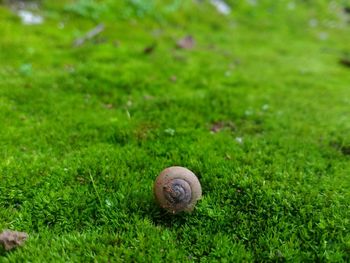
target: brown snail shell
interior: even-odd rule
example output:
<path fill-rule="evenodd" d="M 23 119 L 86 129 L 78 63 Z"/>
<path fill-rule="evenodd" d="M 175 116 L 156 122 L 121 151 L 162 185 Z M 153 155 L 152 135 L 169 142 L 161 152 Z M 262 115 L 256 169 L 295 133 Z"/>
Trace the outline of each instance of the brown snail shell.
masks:
<path fill-rule="evenodd" d="M 160 206 L 170 212 L 175 214 L 183 211 L 188 212 L 193 210 L 197 202 L 201 198 L 202 192 L 200 182 L 194 173 L 188 169 L 183 167 L 177 166 L 172 166 L 174 167 L 169 167 L 163 170 L 157 178 L 154 184 L 154 191 L 155 197 Z"/>

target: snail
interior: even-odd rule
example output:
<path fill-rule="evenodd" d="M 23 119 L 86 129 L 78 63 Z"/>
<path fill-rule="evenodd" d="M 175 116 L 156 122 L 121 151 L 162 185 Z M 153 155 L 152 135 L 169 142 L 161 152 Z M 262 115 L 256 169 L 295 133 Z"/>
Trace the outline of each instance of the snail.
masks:
<path fill-rule="evenodd" d="M 194 208 L 197 202 L 201 198 L 202 192 L 200 182 L 194 173 L 188 169 L 183 167 L 177 166 L 172 166 L 174 167 L 169 167 L 163 170 L 156 179 L 154 186 L 154 191 L 155 197 L 160 206 L 169 212 L 175 214 L 181 212 L 191 212 Z"/>

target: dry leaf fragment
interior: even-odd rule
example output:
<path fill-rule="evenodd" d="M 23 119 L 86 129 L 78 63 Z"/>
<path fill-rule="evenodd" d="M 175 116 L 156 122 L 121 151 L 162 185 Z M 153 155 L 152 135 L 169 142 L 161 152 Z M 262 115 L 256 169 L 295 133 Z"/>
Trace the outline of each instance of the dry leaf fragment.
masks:
<path fill-rule="evenodd" d="M 350 6 L 345 6 L 347 7 L 343 7 L 345 8 L 343 9 L 346 14 L 350 14 Z"/>
<path fill-rule="evenodd" d="M 107 109 L 113 109 L 114 105 L 113 107 L 113 104 L 109 103 L 107 104 L 103 104 L 103 106 Z"/>
<path fill-rule="evenodd" d="M 86 33 L 86 34 L 79 38 L 74 41 L 74 46 L 77 47 L 78 47 L 84 44 L 85 42 L 90 40 L 94 38 L 102 32 L 103 32 L 105 28 L 104 24 L 100 24 L 98 25 Z"/>
<path fill-rule="evenodd" d="M 341 58 L 339 61 L 339 63 L 343 65 L 343 66 L 350 67 L 350 58 Z"/>
<path fill-rule="evenodd" d="M 173 74 L 170 78 L 170 81 L 175 82 L 177 81 L 177 77 L 174 75 Z"/>
<path fill-rule="evenodd" d="M 150 54 L 155 50 L 156 46 L 156 44 L 151 44 L 153 45 L 150 45 L 144 48 L 143 53 L 146 54 Z"/>
<path fill-rule="evenodd" d="M 341 149 L 342 154 L 343 152 L 343 155 L 350 155 L 350 146 L 342 146 Z"/>
<path fill-rule="evenodd" d="M 210 129 L 212 133 L 216 133 L 222 130 L 224 126 L 224 123 L 222 122 L 216 122 L 212 124 L 211 129 Z"/>
<path fill-rule="evenodd" d="M 22 246 L 28 237 L 28 234 L 24 232 L 13 231 L 9 230 L 4 230 L 0 235 L 0 244 L 2 244 L 4 246 L 5 250 L 10 250 L 19 246 Z"/>
<path fill-rule="evenodd" d="M 219 122 L 215 122 L 212 124 L 210 129 L 211 133 L 217 133 L 221 131 L 221 130 L 228 129 L 232 131 L 234 131 L 236 128 L 235 124 L 230 121 L 217 121 Z"/>
<path fill-rule="evenodd" d="M 192 49 L 194 47 L 195 43 L 194 38 L 190 35 L 187 36 L 177 41 L 177 46 L 178 48 L 187 49 Z"/>
<path fill-rule="evenodd" d="M 330 145 L 334 148 L 339 151 L 344 155 L 350 155 L 350 145 L 344 145 L 343 143 L 337 142 L 332 142 Z"/>

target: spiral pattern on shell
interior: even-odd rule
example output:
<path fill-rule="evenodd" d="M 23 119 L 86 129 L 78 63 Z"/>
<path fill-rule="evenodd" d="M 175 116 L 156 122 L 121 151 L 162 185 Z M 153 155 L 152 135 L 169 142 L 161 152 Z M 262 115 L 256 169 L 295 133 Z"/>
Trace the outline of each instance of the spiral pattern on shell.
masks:
<path fill-rule="evenodd" d="M 183 167 L 175 166 L 164 169 L 157 178 L 154 185 L 154 193 L 157 200 L 161 207 L 172 213 L 176 213 L 184 211 L 188 212 L 192 211 L 197 202 L 201 197 L 202 192 L 201 190 L 201 186 L 198 179 L 193 172 Z"/>

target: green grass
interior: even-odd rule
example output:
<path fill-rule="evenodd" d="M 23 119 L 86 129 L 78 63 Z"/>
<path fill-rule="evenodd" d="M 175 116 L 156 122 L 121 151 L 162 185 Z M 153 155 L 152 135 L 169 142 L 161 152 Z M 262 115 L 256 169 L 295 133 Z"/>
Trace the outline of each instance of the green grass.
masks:
<path fill-rule="evenodd" d="M 350 69 L 339 63 L 339 59 L 350 52 L 350 15 L 343 12 L 343 7 L 350 5 L 348 1 L 309 0 L 277 1 L 231 1 L 232 15 L 221 16 L 209 2 L 183 1 L 43 1 L 39 10 L 46 20 L 42 25 L 25 26 L 6 5 L 0 6 L 0 229 L 26 231 L 30 236 L 25 246 L 9 252 L 0 249 L 0 262 L 214 262 L 287 261 L 350 262 Z M 152 191 L 153 181 L 161 170 L 170 165 L 188 166 L 199 177 L 203 190 L 203 197 L 192 214 L 173 216 L 162 211 L 155 203 Z M 73 41 L 103 21 L 106 30 L 80 47 L 73 47 Z M 192 50 L 176 49 L 175 42 L 186 35 L 192 35 L 197 43 Z M 221 123 L 221 130 L 216 133 L 209 132 L 215 123 Z M 146 54 L 142 50 L 155 44 L 154 52 Z"/>

